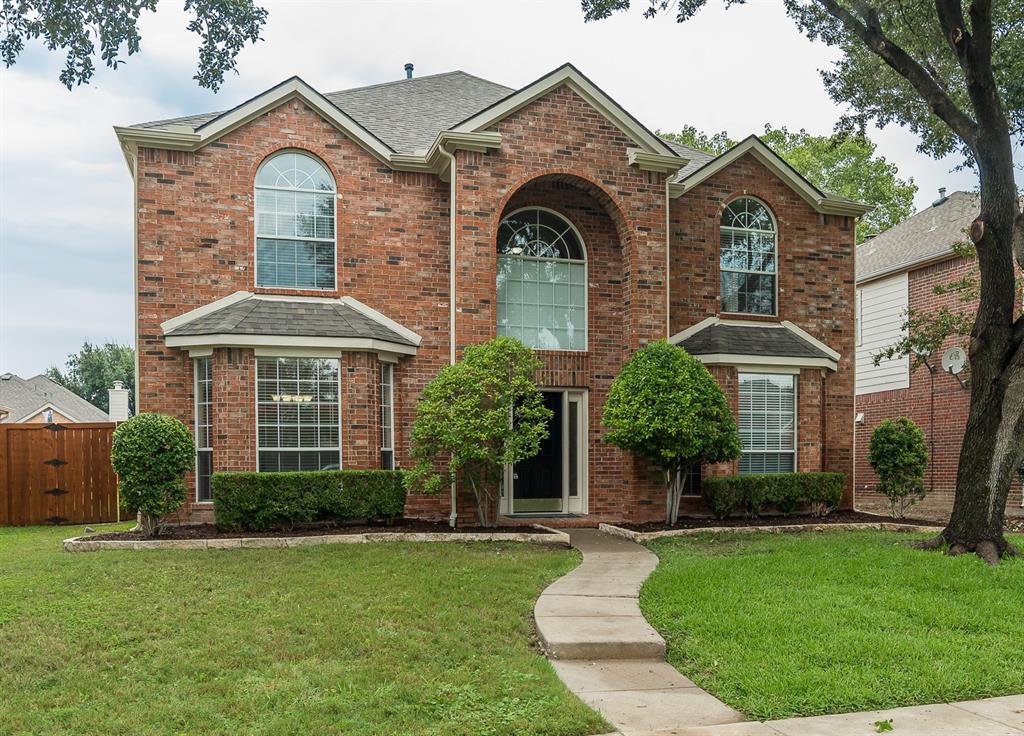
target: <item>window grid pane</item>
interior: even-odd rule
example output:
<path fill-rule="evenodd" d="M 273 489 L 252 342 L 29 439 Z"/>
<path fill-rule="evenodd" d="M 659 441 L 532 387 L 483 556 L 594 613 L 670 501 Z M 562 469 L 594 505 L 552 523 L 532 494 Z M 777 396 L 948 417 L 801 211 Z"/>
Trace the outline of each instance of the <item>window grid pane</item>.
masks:
<path fill-rule="evenodd" d="M 739 374 L 739 431 L 743 447 L 739 468 L 741 474 L 794 472 L 795 468 L 796 434 L 796 379 L 793 375 Z"/>
<path fill-rule="evenodd" d="M 765 206 L 756 200 L 749 198 L 741 198 L 729 204 L 723 213 L 720 225 L 720 282 L 722 310 L 728 312 L 772 315 L 776 313 L 777 233 L 773 219 Z"/>
<path fill-rule="evenodd" d="M 394 469 L 394 430 L 393 379 L 393 364 L 381 364 L 381 464 L 383 469 Z"/>
<path fill-rule="evenodd" d="M 212 359 L 208 357 L 193 360 L 195 405 L 194 412 L 195 428 L 194 432 L 196 448 L 196 500 L 200 502 L 212 501 L 212 495 L 210 481 L 212 470 Z"/>
<path fill-rule="evenodd" d="M 497 244 L 498 258 L 497 287 L 497 334 L 514 337 L 530 347 L 538 349 L 585 351 L 587 346 L 586 269 L 582 242 L 570 223 L 554 213 L 539 209 L 529 209 L 509 215 L 500 225 Z"/>
<path fill-rule="evenodd" d="M 340 467 L 340 429 L 339 368 L 337 360 L 301 358 L 257 358 L 257 414 L 258 470 L 266 472 L 327 469 Z"/>
<path fill-rule="evenodd" d="M 313 158 L 300 153 L 286 153 L 265 161 L 257 175 L 255 198 L 255 211 L 257 286 L 320 289 L 333 289 L 335 285 L 335 197 L 333 180 L 325 168 Z"/>

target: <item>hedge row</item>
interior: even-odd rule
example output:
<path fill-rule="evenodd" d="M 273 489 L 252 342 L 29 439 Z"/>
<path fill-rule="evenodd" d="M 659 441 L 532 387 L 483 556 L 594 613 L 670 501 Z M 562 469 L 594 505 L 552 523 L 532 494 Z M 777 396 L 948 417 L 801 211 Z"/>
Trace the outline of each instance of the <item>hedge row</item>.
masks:
<path fill-rule="evenodd" d="M 703 478 L 702 483 L 702 496 L 714 515 L 721 519 L 739 512 L 752 516 L 758 516 L 766 505 L 772 505 L 785 514 L 790 514 L 801 505 L 809 505 L 812 515 L 824 516 L 840 504 L 844 486 L 844 475 L 840 473 L 809 472 Z"/>
<path fill-rule="evenodd" d="M 379 470 L 335 470 L 267 473 L 247 472 L 214 473 L 211 482 L 216 522 L 219 527 L 236 530 L 261 531 L 320 520 L 347 520 L 393 518 L 403 514 L 406 496 L 403 471 Z"/>

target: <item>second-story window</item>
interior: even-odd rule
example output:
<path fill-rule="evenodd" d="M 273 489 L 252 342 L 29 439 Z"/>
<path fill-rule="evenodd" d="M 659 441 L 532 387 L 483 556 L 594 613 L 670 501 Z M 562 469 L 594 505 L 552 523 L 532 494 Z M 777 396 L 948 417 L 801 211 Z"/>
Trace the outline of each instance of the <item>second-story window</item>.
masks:
<path fill-rule="evenodd" d="M 260 167 L 255 182 L 256 286 L 263 287 L 330 290 L 335 288 L 335 211 L 336 191 L 334 179 L 324 165 L 311 156 L 300 152 L 287 151 L 268 158 Z"/>
<path fill-rule="evenodd" d="M 724 209 L 720 225 L 720 271 L 721 307 L 723 312 L 763 315 L 775 315 L 777 311 L 777 230 L 774 219 L 766 206 L 756 199 L 745 197 L 733 201 Z"/>
<path fill-rule="evenodd" d="M 556 213 L 542 208 L 529 208 L 509 214 L 500 224 L 497 242 L 497 333 L 517 338 L 529 347 L 539 349 L 585 351 L 587 347 L 587 274 L 585 253 L 582 239 L 573 225 Z"/>

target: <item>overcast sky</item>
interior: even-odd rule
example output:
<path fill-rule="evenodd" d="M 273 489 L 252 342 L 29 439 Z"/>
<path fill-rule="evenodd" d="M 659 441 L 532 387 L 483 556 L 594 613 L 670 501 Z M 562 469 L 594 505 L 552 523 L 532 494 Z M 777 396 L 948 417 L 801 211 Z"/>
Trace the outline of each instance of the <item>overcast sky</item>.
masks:
<path fill-rule="evenodd" d="M 0 370 L 30 376 L 62 362 L 86 340 L 132 342 L 132 183 L 111 126 L 229 108 L 292 75 L 299 75 L 322 93 L 401 78 L 405 62 L 414 62 L 417 76 L 458 69 L 517 88 L 569 60 L 650 128 L 671 132 L 688 123 L 707 131 L 727 130 L 735 139 L 762 130 L 764 123 L 829 133 L 841 112 L 825 95 L 817 70 L 828 67 L 836 52 L 801 37 L 776 0 L 757 0 L 727 11 L 716 1 L 683 26 L 666 17 L 645 21 L 638 9 L 598 23 L 584 24 L 578 0 L 430 2 L 265 1 L 270 13 L 262 42 L 240 53 L 237 76 L 230 76 L 218 95 L 199 88 L 194 80 L 197 42 L 186 30 L 180 3 L 164 0 L 158 13 L 143 16 L 141 51 L 115 72 L 102 67 L 89 86 L 66 91 L 57 80 L 62 57 L 31 45 L 11 70 L 0 70 Z M 874 133 L 880 152 L 920 186 L 916 207 L 928 206 L 939 187 L 974 190 L 977 178 L 969 172 L 951 173 L 956 161 L 935 161 L 915 152 L 916 139 L 897 127 Z"/>

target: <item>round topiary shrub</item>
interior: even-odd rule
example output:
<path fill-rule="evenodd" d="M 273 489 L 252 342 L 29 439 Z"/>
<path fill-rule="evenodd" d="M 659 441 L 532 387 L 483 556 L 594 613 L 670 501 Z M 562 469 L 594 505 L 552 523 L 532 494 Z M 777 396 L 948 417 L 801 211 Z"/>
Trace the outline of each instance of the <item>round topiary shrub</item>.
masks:
<path fill-rule="evenodd" d="M 170 416 L 154 413 L 139 414 L 119 425 L 114 433 L 111 456 L 113 468 L 118 475 L 120 498 L 123 506 L 140 512 L 143 530 L 148 537 L 158 533 L 162 517 L 176 510 L 186 501 L 184 475 L 192 469 L 194 461 L 194 441 L 191 433 L 185 424 Z"/>
<path fill-rule="evenodd" d="M 923 431 L 908 417 L 901 417 L 895 420 L 885 419 L 874 429 L 870 442 L 869 451 L 869 461 L 878 476 L 877 490 L 889 499 L 892 517 L 901 519 L 910 507 L 925 496 L 924 475 L 928 466 L 929 455 Z"/>

